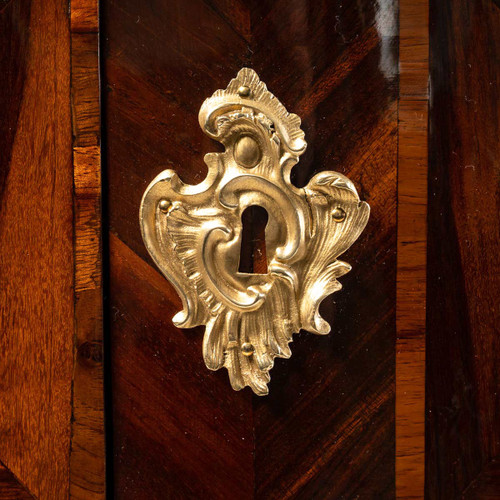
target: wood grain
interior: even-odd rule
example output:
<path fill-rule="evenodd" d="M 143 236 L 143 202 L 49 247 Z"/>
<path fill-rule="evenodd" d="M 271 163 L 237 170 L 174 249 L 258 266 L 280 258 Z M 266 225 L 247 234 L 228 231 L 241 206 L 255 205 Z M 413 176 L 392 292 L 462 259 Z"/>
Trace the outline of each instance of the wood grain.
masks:
<path fill-rule="evenodd" d="M 112 343 L 114 490 L 116 497 L 241 498 L 390 498 L 395 492 L 394 450 L 397 128 L 397 18 L 393 4 L 380 13 L 371 1 L 341 4 L 309 1 L 247 2 L 207 1 L 177 2 L 106 1 L 103 12 L 107 196 L 110 239 L 109 315 Z M 255 399 L 247 390 L 237 393 L 231 389 L 225 372 L 208 372 L 201 357 L 202 328 L 178 331 L 170 320 L 181 304 L 173 289 L 157 271 L 142 243 L 137 216 L 141 196 L 149 182 L 165 167 L 174 168 L 185 182 L 198 183 L 206 176 L 203 154 L 220 148 L 199 129 L 197 117 L 202 100 L 227 84 L 242 66 L 252 66 L 289 109 L 302 115 L 309 147 L 294 172 L 294 182 L 302 187 L 316 171 L 331 169 L 347 174 L 372 207 L 372 219 L 359 241 L 344 257 L 355 269 L 342 280 L 344 289 L 322 305 L 322 313 L 333 325 L 333 332 L 324 338 L 300 333 L 292 344 L 293 358 L 275 362 L 270 397 Z"/>
<path fill-rule="evenodd" d="M 428 76 L 428 0 L 400 0 L 400 42 L 399 49 L 400 71 L 398 149 L 398 221 L 397 294 L 396 389 L 396 498 L 424 498 L 425 446 L 425 342 L 426 320 L 426 264 L 427 242 L 427 180 Z"/>
<path fill-rule="evenodd" d="M 99 0 L 71 0 L 70 4 L 71 14 L 71 29 L 72 33 L 98 33 L 99 29 Z"/>
<path fill-rule="evenodd" d="M 35 497 L 29 493 L 29 492 L 16 478 L 9 469 L 7 469 L 0 461 L 0 500 L 31 500 Z"/>
<path fill-rule="evenodd" d="M 177 333 L 168 316 L 169 312 L 179 305 L 179 299 L 164 278 L 115 236 L 110 236 L 110 261 L 115 264 L 111 267 L 110 284 L 114 292 L 111 312 L 115 339 L 119 336 L 120 341 L 112 344 L 113 375 L 114 487 L 116 497 L 145 499 L 161 495 L 185 498 L 225 498 L 229 492 L 236 497 L 250 500 L 254 488 L 253 473 L 253 448 L 251 410 L 251 399 L 248 394 L 227 391 L 227 374 L 207 372 L 199 353 L 200 328 Z"/>
<path fill-rule="evenodd" d="M 430 70 L 431 106 L 430 110 L 427 304 L 426 449 L 426 494 L 428 498 L 498 498 L 500 487 L 498 464 L 500 460 L 499 377 L 500 349 L 498 300 L 500 296 L 500 221 L 498 216 L 500 204 L 499 84 L 500 78 L 500 8 L 492 1 L 434 1 L 430 1 Z"/>
<path fill-rule="evenodd" d="M 171 319 L 181 304 L 174 290 L 154 266 L 143 245 L 138 220 L 138 207 L 145 188 L 162 167 L 171 164 L 187 182 L 197 183 L 207 174 L 202 155 L 214 149 L 214 143 L 203 134 L 198 124 L 197 113 L 203 99 L 217 88 L 220 80 L 229 81 L 244 63 L 247 43 L 237 30 L 222 20 L 214 9 L 200 1 L 186 3 L 157 1 L 150 3 L 128 1 L 104 3 L 105 109 L 107 144 L 107 192 L 110 239 L 110 268 L 108 314 L 110 319 L 112 372 L 114 493 L 117 497 L 146 498 L 175 496 L 189 498 L 223 498 L 229 492 L 241 499 L 252 499 L 254 489 L 251 393 L 231 391 L 226 373 L 207 371 L 200 351 L 203 328 L 181 331 L 173 326 Z"/>
<path fill-rule="evenodd" d="M 105 497 L 106 474 L 105 461 L 105 445 L 104 386 L 102 266 L 100 112 L 99 57 L 98 22 L 98 2 L 94 0 L 71 0 L 71 82 L 73 138 L 74 215 L 75 303 L 75 331 L 73 389 L 73 410 L 70 467 L 70 496 L 74 499 L 101 499 Z"/>
<path fill-rule="evenodd" d="M 75 146 L 73 150 L 75 206 L 75 292 L 81 292 L 87 290 L 101 289 L 102 283 L 101 236 L 101 191 L 100 146 L 79 147 Z"/>
<path fill-rule="evenodd" d="M 369 2 L 358 2 L 263 1 L 251 5 L 252 50 L 251 65 L 288 108 L 301 116 L 309 147 L 292 173 L 293 182 L 303 187 L 317 171 L 335 170 L 348 176 L 371 207 L 370 221 L 359 239 L 342 258 L 353 265 L 352 271 L 341 279 L 343 290 L 324 300 L 321 308 L 322 314 L 333 327 L 329 336 L 319 337 L 302 332 L 294 337 L 291 359 L 275 361 L 268 398 L 254 398 L 255 456 L 255 499 L 302 498 L 389 498 L 394 496 L 395 297 L 396 245 L 397 103 L 397 11 L 388 6 L 379 11 Z"/>
<path fill-rule="evenodd" d="M 241 217 L 242 227 L 242 236 L 240 254 L 239 272 L 264 274 L 268 272 L 265 233 L 266 226 L 268 222 L 269 216 L 267 212 L 263 207 L 257 206 L 249 206 L 243 213 Z"/>
<path fill-rule="evenodd" d="M 8 131 L 1 139 L 2 182 L 0 228 L 0 420 L 0 460 L 38 499 L 67 499 L 69 479 L 73 319 L 73 243 L 70 93 L 70 50 L 68 4 L 63 0 L 39 1 L 11 1 L 0 10 L 2 50 L 0 74 L 2 81 L 2 124 Z"/>

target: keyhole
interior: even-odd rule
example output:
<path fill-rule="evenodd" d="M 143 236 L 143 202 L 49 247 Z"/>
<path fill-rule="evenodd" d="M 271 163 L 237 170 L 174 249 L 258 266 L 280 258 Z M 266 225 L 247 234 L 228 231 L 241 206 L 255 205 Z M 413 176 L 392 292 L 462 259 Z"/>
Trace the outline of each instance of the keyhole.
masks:
<path fill-rule="evenodd" d="M 263 274 L 267 274 L 267 261 L 265 235 L 265 230 L 268 220 L 268 213 L 263 207 L 257 206 L 250 206 L 243 211 L 242 218 L 242 233 L 240 257 L 239 272 L 246 273 Z"/>

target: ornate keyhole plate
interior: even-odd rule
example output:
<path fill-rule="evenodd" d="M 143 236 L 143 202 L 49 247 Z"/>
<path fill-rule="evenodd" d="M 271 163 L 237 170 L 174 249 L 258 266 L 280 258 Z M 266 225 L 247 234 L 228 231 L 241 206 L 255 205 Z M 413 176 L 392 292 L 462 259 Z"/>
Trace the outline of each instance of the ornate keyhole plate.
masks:
<path fill-rule="evenodd" d="M 204 157 L 209 170 L 206 179 L 198 185 L 185 185 L 172 170 L 163 171 L 151 183 L 144 194 L 140 209 L 140 222 L 145 245 L 160 270 L 175 287 L 183 302 L 183 309 L 173 317 L 174 325 L 183 328 L 206 325 L 203 344 L 203 357 L 209 370 L 227 367 L 232 387 L 237 391 L 248 385 L 257 395 L 265 395 L 275 357 L 289 358 L 291 354 L 289 345 L 293 334 L 302 329 L 318 334 L 328 334 L 331 326 L 319 316 L 318 308 L 324 297 L 342 288 L 337 279 L 352 268 L 337 258 L 358 238 L 368 221 L 369 205 L 360 200 L 352 182 L 340 173 L 325 171 L 315 175 L 304 189 L 295 188 L 290 181 L 290 172 L 307 146 L 299 117 L 288 112 L 252 69 L 243 68 L 224 90 L 218 90 L 202 104 L 199 115 L 200 125 L 207 134 L 225 146 L 224 153 L 209 153 Z M 242 231 L 241 214 L 250 205 L 259 205 L 267 210 L 269 217 L 265 235 L 268 264 L 268 274 L 251 274 L 238 271 Z"/>

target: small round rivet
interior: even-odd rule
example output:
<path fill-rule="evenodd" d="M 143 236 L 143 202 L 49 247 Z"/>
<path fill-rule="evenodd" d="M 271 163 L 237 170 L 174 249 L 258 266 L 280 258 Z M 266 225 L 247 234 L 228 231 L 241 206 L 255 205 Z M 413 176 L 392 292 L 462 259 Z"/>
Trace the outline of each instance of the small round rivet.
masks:
<path fill-rule="evenodd" d="M 162 199 L 159 203 L 159 208 L 162 212 L 167 213 L 169 210 L 171 206 L 171 204 L 168 200 L 164 199 Z"/>
<path fill-rule="evenodd" d="M 341 208 L 340 207 L 336 207 L 332 212 L 332 217 L 334 221 L 339 223 L 345 220 L 346 216 L 346 212 Z"/>
<path fill-rule="evenodd" d="M 242 354 L 248 357 L 253 355 L 255 351 L 255 350 L 254 346 L 250 343 L 244 342 L 241 347 Z"/>
<path fill-rule="evenodd" d="M 250 88 L 247 86 L 240 86 L 237 91 L 239 96 L 242 97 L 246 97 L 250 96 Z"/>

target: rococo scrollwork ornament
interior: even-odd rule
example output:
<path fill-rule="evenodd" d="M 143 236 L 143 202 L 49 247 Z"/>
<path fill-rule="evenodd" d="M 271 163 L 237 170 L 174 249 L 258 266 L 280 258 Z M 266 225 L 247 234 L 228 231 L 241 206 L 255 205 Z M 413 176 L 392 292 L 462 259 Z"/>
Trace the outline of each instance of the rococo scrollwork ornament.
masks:
<path fill-rule="evenodd" d="M 249 385 L 257 395 L 265 395 L 275 357 L 288 358 L 293 334 L 302 329 L 318 334 L 328 334 L 331 326 L 319 315 L 318 308 L 324 297 L 342 288 L 337 279 L 351 269 L 350 265 L 337 259 L 358 237 L 368 221 L 369 205 L 360 200 L 352 182 L 340 173 L 326 171 L 316 174 L 305 188 L 298 189 L 290 183 L 290 171 L 306 148 L 300 117 L 288 112 L 252 69 L 243 68 L 224 90 L 218 90 L 202 104 L 199 115 L 200 125 L 207 134 L 225 146 L 224 153 L 209 153 L 204 157 L 209 170 L 206 179 L 198 185 L 185 185 L 173 170 L 162 171 L 151 183 L 144 194 L 140 210 L 140 221 L 145 244 L 154 261 L 182 297 L 183 309 L 172 318 L 175 325 L 182 328 L 206 325 L 203 343 L 203 356 L 208 369 L 227 368 L 232 386 L 237 391 Z M 246 207 L 257 205 L 267 209 L 269 219 L 265 232 L 268 271 L 265 275 L 238 272 L 242 230 L 241 216 Z"/>

